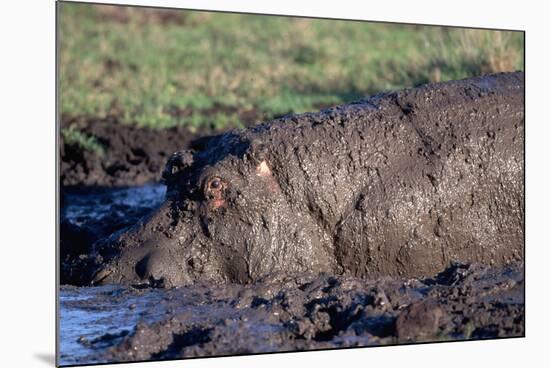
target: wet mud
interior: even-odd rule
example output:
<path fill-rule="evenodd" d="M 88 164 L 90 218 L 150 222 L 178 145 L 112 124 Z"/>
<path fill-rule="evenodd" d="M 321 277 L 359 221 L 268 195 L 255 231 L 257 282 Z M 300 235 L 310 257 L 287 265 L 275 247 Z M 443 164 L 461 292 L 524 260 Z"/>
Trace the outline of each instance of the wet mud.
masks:
<path fill-rule="evenodd" d="M 374 280 L 340 276 L 303 274 L 274 283 L 260 282 L 249 285 L 200 283 L 175 289 L 134 288 L 111 285 L 89 288 L 61 287 L 61 364 L 70 364 L 171 359 L 202 356 L 211 356 L 385 345 L 418 342 L 436 342 L 524 336 L 524 281 L 522 264 L 515 263 L 501 268 L 471 264 L 457 264 L 430 278 L 382 278 Z"/>

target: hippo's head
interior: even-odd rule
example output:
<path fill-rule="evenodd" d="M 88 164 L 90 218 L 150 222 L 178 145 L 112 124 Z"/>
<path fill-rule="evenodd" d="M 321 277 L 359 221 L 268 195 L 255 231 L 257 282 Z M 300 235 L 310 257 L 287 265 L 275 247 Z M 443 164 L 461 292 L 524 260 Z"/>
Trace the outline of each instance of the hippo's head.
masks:
<path fill-rule="evenodd" d="M 114 283 L 143 284 L 171 287 L 188 284 L 199 278 L 213 281 L 246 283 L 266 276 L 308 270 L 321 271 L 330 269 L 330 258 L 318 246 L 322 241 L 322 234 L 309 218 L 300 213 L 277 176 L 277 169 L 272 163 L 273 152 L 257 140 L 233 132 L 210 139 L 202 151 L 176 151 L 168 161 L 162 177 L 167 187 L 166 201 L 156 210 L 130 229 L 97 243 L 94 250 L 106 261 L 94 278 L 94 284 Z"/>

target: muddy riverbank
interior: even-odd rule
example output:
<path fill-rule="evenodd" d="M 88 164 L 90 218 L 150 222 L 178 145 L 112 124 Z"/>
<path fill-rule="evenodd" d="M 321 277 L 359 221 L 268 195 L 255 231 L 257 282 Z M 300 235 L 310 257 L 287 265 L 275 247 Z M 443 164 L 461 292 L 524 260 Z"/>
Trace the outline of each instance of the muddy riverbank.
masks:
<path fill-rule="evenodd" d="M 377 280 L 368 280 L 342 276 L 320 275 L 302 275 L 276 283 L 261 282 L 250 285 L 216 285 L 205 283 L 174 289 L 141 289 L 112 285 L 97 287 L 62 286 L 60 294 L 61 338 L 61 365 L 124 361 L 172 359 L 177 358 L 368 346 L 430 341 L 435 342 L 524 336 L 524 281 L 522 264 L 514 264 L 499 269 L 480 265 L 460 265 L 456 264 L 431 278 L 419 279 L 382 278 Z"/>
<path fill-rule="evenodd" d="M 102 119 L 64 118 L 60 128 L 76 131 L 79 138 L 93 140 L 95 149 L 86 148 L 61 133 L 59 145 L 60 149 L 60 182 L 63 187 L 78 188 L 85 186 L 90 187 L 134 186 L 158 181 L 168 157 L 174 152 L 180 149 L 189 148 L 200 149 L 213 130 L 204 129 L 193 132 L 183 127 L 175 127 L 164 129 L 141 128 L 134 125 L 125 124 L 114 117 Z"/>

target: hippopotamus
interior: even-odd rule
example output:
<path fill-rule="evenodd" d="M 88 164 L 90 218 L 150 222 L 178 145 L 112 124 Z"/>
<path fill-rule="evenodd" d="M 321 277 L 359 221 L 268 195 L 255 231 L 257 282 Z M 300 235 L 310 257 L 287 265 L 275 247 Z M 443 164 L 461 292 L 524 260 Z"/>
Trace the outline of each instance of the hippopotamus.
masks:
<path fill-rule="evenodd" d="M 103 262 L 95 275 L 93 284 L 117 283 L 171 287 L 189 284 L 198 281 L 247 283 L 306 272 L 341 274 L 363 277 L 395 276 L 418 277 L 434 274 L 454 262 L 476 262 L 493 265 L 501 265 L 524 259 L 524 76 L 522 72 L 489 75 L 456 81 L 425 85 L 396 92 L 383 93 L 352 103 L 324 109 L 319 112 L 285 116 L 244 129 L 230 131 L 204 140 L 202 147 L 178 151 L 169 158 L 162 176 L 167 189 L 164 203 L 129 229 L 116 233 L 94 245 L 94 252 Z"/>

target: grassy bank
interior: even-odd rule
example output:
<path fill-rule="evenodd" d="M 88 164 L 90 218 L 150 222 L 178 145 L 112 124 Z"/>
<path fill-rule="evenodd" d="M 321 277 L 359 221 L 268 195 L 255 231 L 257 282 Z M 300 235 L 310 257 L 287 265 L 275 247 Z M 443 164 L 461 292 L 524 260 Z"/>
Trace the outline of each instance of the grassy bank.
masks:
<path fill-rule="evenodd" d="M 493 72 L 523 69 L 523 37 L 522 33 L 473 30 L 276 17 L 159 10 L 74 4 L 62 4 L 60 16 L 60 108 L 63 118 L 115 116 L 125 123 L 157 128 L 181 125 L 193 130 L 234 127 L 288 113 L 316 110 L 320 107 L 351 101 L 377 92 L 412 86 L 428 82 L 456 79 Z M 95 142 L 74 132 L 65 133 L 93 147 Z"/>

